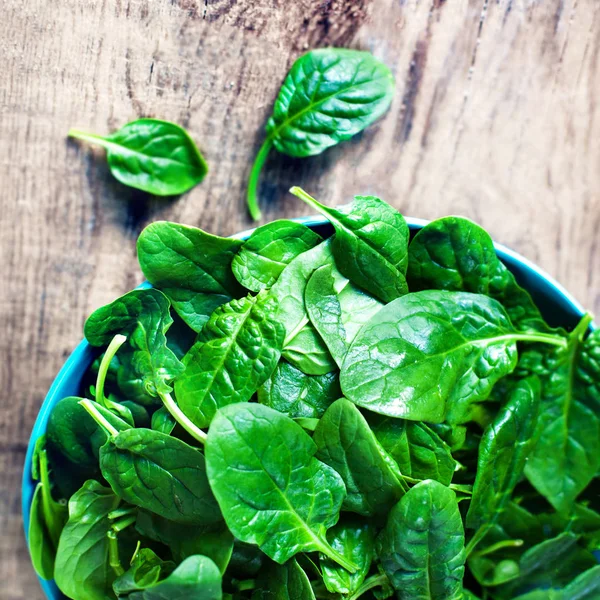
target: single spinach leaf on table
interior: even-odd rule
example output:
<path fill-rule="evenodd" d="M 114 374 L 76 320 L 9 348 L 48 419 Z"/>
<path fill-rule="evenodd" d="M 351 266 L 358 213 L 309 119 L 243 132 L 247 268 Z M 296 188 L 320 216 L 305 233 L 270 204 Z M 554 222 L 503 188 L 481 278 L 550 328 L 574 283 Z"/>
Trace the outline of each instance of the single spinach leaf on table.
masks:
<path fill-rule="evenodd" d="M 332 593 L 345 594 L 354 594 L 363 583 L 370 569 L 374 555 L 375 537 L 375 529 L 373 525 L 365 521 L 352 518 L 346 518 L 327 531 L 327 539 L 331 546 L 358 566 L 358 570 L 352 574 L 325 557 L 321 557 L 320 564 L 323 574 L 323 580 L 328 591 Z"/>
<path fill-rule="evenodd" d="M 124 184 L 158 196 L 166 196 L 182 194 L 201 182 L 208 170 L 206 162 L 189 134 L 181 127 L 173 123 L 156 119 L 144 118 L 128 123 L 106 137 L 73 129 L 69 130 L 69 137 L 97 144 L 106 149 L 108 165 L 115 178 Z"/>
<path fill-rule="evenodd" d="M 113 597 L 112 588 L 116 575 L 109 563 L 109 541 L 107 535 L 112 526 L 108 514 L 117 508 L 121 501 L 110 488 L 104 487 L 96 481 L 88 481 L 69 501 L 69 518 L 60 537 L 58 546 L 54 573 L 57 586 L 68 597 L 83 600 L 105 600 Z"/>
<path fill-rule="evenodd" d="M 337 522 L 345 491 L 343 481 L 333 469 L 315 458 L 316 445 L 300 426 L 287 416 L 260 404 L 238 403 L 220 409 L 211 423 L 206 444 L 207 471 L 211 487 L 218 501 L 227 524 L 234 536 L 244 542 L 256 544 L 273 560 L 281 564 L 299 552 L 320 551 L 353 572 L 357 568 L 331 548 L 325 537 L 326 530 Z"/>
<path fill-rule="evenodd" d="M 256 583 L 256 589 L 251 596 L 252 600 L 315 600 L 315 596 L 309 579 L 303 569 L 293 557 L 282 565 L 271 563 L 262 568 Z"/>
<path fill-rule="evenodd" d="M 32 463 L 36 465 L 34 470 L 39 480 L 36 486 L 31 504 L 28 532 L 28 542 L 32 563 L 36 572 L 42 579 L 49 580 L 53 579 L 56 554 L 60 536 L 68 517 L 68 509 L 66 503 L 57 502 L 53 497 L 50 476 L 47 452 L 45 448 L 45 440 L 43 435 L 38 442 L 38 446 Z"/>
<path fill-rule="evenodd" d="M 221 574 L 218 568 L 210 558 L 204 556 L 196 555 L 185 559 L 167 578 L 141 590 L 133 592 L 126 596 L 127 600 L 222 600 L 222 587 Z"/>
<path fill-rule="evenodd" d="M 196 342 L 183 359 L 187 371 L 175 382 L 175 391 L 178 403 L 184 413 L 197 427 L 205 427 L 210 423 L 217 409 L 228 404 L 248 401 L 260 386 L 270 377 L 280 358 L 284 337 L 284 326 L 274 318 L 278 303 L 265 291 L 261 291 L 258 295 L 231 301 L 215 311 L 199 335 Z"/>
<path fill-rule="evenodd" d="M 355 287 L 347 280 L 340 291 L 336 291 L 336 278 L 333 274 L 334 266 L 330 264 L 320 267 L 314 271 L 307 284 L 305 292 L 305 306 L 311 322 L 325 343 L 336 363 L 340 368 L 350 345 L 360 329 L 383 305 L 378 301 Z"/>
<path fill-rule="evenodd" d="M 585 318 L 569 337 L 568 347 L 562 351 L 539 346 L 526 350 L 520 358 L 517 375 L 538 374 L 542 383 L 542 399 L 540 421 L 539 440 L 526 464 L 525 473 L 532 485 L 561 513 L 569 513 L 577 497 L 587 486 L 600 469 L 600 418 L 597 412 L 597 389 L 586 381 L 587 366 L 591 364 L 586 359 L 586 349 L 595 342 L 597 334 L 584 341 L 583 337 L 589 321 Z"/>
<path fill-rule="evenodd" d="M 450 216 L 430 222 L 418 232 L 410 244 L 408 253 L 409 257 L 407 278 L 411 292 L 427 289 L 438 289 L 470 292 L 490 296 L 502 304 L 515 327 L 520 330 L 553 331 L 545 322 L 528 292 L 518 285 L 513 275 L 498 258 L 491 237 L 483 228 L 466 218 Z"/>
<path fill-rule="evenodd" d="M 96 310 L 86 321 L 84 328 L 84 334 L 89 343 L 94 346 L 107 345 L 116 334 L 127 335 L 130 346 L 134 349 L 132 357 L 132 368 L 142 378 L 145 389 L 152 396 L 171 392 L 170 381 L 183 372 L 184 368 L 173 352 L 166 346 L 166 333 L 173 321 L 169 313 L 170 303 L 164 294 L 155 289 L 144 289 L 131 291 L 109 304 Z"/>
<path fill-rule="evenodd" d="M 253 220 L 261 219 L 257 196 L 257 189 L 260 172 L 273 145 L 280 152 L 293 157 L 305 157 L 319 154 L 328 148 L 350 138 L 367 127 L 383 115 L 390 105 L 394 91 L 394 79 L 389 69 L 367 52 L 337 48 L 326 48 L 311 51 L 297 59 L 287 76 L 275 102 L 273 113 L 266 124 L 267 137 L 259 151 L 250 175 L 248 186 L 248 207 Z"/>
<path fill-rule="evenodd" d="M 224 574 L 232 555 L 235 540 L 222 521 L 211 525 L 199 526 L 171 521 L 153 513 L 140 509 L 137 514 L 136 529 L 140 534 L 150 539 L 161 543 L 169 547 L 174 559 L 178 563 L 193 555 L 203 555 L 211 559 Z"/>
<path fill-rule="evenodd" d="M 257 394 L 259 402 L 293 418 L 320 418 L 328 407 L 341 396 L 338 373 L 334 372 L 316 376 L 307 375 L 292 365 L 284 361 L 280 361 L 270 378 L 258 389 Z"/>
<path fill-rule="evenodd" d="M 240 284 L 251 291 L 258 292 L 263 289 L 269 288 L 274 284 L 285 267 L 297 256 L 309 250 L 321 242 L 322 238 L 306 226 L 297 222 L 285 220 L 278 220 L 257 228 L 238 251 L 231 265 L 233 273 Z"/>
<path fill-rule="evenodd" d="M 377 413 L 419 421 L 458 424 L 469 420 L 470 404 L 487 399 L 495 382 L 515 368 L 517 361 L 517 341 L 537 341 L 564 346 L 563 338 L 547 334 L 519 332 L 514 328 L 502 306 L 495 300 L 476 294 L 432 290 L 409 294 L 386 305 L 362 328 L 347 354 L 341 372 L 340 380 L 343 393 L 354 403 Z"/>
<path fill-rule="evenodd" d="M 340 272 L 358 286 L 385 302 L 389 302 L 407 293 L 408 289 L 405 277 L 408 259 L 409 229 L 402 215 L 388 204 L 374 196 L 356 196 L 352 204 L 337 209 L 325 206 L 299 188 L 293 187 L 291 192 L 324 215 L 332 223 L 336 232 L 331 245 L 336 265 Z"/>
<path fill-rule="evenodd" d="M 151 224 L 142 231 L 137 242 L 138 259 L 142 271 L 148 280 L 171 300 L 174 309 L 187 325 L 195 331 L 199 332 L 214 310 L 219 306 L 243 294 L 243 290 L 236 280 L 231 270 L 232 260 L 244 242 L 231 238 L 224 238 L 206 233 L 200 229 L 170 222 L 159 221 Z"/>
<path fill-rule="evenodd" d="M 458 462 L 452 457 L 450 448 L 434 430 L 424 423 L 406 421 L 401 419 L 387 417 L 371 412 L 366 418 L 377 439 L 389 455 L 396 461 L 402 475 L 421 480 L 433 479 L 445 485 L 450 485 Z"/>
<path fill-rule="evenodd" d="M 381 446 L 358 409 L 346 399 L 339 399 L 328 408 L 318 424 L 313 437 L 318 449 L 316 457 L 337 471 L 344 482 L 347 492 L 343 505 L 344 509 L 369 517 L 384 517 L 407 489 L 397 465 Z"/>
<path fill-rule="evenodd" d="M 389 514 L 387 524 L 378 539 L 378 553 L 383 567 L 396 591 L 398 600 L 412 600 L 420 598 L 435 600 L 462 600 L 464 567 L 466 555 L 464 545 L 464 530 L 454 492 L 438 482 L 427 480 L 416 485 L 408 491 Z"/>
<path fill-rule="evenodd" d="M 467 553 L 471 552 L 486 533 L 498 521 L 523 473 L 526 462 L 537 440 L 535 436 L 539 412 L 540 396 L 540 383 L 538 377 L 532 377 L 518 383 L 506 404 L 500 410 L 493 422 L 485 431 L 480 444 L 477 471 L 470 505 L 466 520 L 467 528 L 477 530 L 469 544 Z"/>
<path fill-rule="evenodd" d="M 219 522 L 222 517 L 207 480 L 204 455 L 181 440 L 150 429 L 130 429 L 110 436 L 107 442 L 100 450 L 100 464 L 103 475 L 116 493 L 127 502 L 153 512 L 165 518 L 178 522 L 199 525 L 209 525 Z"/>

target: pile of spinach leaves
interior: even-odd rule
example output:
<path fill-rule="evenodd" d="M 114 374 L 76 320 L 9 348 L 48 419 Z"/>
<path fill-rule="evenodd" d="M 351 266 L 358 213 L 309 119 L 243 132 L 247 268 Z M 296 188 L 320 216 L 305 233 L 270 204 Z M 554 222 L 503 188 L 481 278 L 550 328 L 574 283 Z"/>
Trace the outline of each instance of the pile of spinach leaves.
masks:
<path fill-rule="evenodd" d="M 488 233 L 467 219 L 450 217 L 431 222 L 411 239 L 403 216 L 377 197 L 357 197 L 348 207 L 328 208 L 298 188 L 291 191 L 327 217 L 336 231 L 327 241 L 300 223 L 281 220 L 260 227 L 245 241 L 221 238 L 184 225 L 159 221 L 144 229 L 137 243 L 140 265 L 153 288 L 134 290 L 92 313 L 85 325 L 85 336 L 100 354 L 83 378 L 81 397 L 63 398 L 55 408 L 33 459 L 33 476 L 38 482 L 32 507 L 29 537 L 33 562 L 41 578 L 53 578 L 66 596 L 75 600 L 258 600 L 270 598 L 305 600 L 407 599 L 599 599 L 600 567 L 594 553 L 600 546 L 600 332 L 589 333 L 589 314 L 572 331 L 548 326 L 529 295 L 498 259 Z"/>

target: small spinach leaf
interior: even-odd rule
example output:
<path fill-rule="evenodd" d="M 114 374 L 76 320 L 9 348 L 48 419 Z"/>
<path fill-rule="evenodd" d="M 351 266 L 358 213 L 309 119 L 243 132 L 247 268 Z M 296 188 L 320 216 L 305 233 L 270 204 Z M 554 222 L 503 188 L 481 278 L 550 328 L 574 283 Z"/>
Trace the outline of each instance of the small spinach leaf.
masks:
<path fill-rule="evenodd" d="M 331 146 L 350 138 L 367 127 L 383 115 L 390 105 L 394 90 L 394 79 L 389 69 L 367 52 L 337 48 L 326 48 L 311 51 L 296 60 L 284 82 L 274 106 L 273 114 L 266 123 L 267 137 L 257 156 L 251 172 L 248 187 L 248 205 L 251 216 L 255 221 L 261 218 L 257 197 L 257 186 L 260 172 L 272 146 L 282 153 L 295 157 L 304 157 L 319 154 Z"/>
<path fill-rule="evenodd" d="M 342 394 L 339 385 L 339 377 L 337 373 L 331 373 L 315 376 L 307 375 L 289 363 L 281 361 L 271 376 L 257 392 L 259 402 L 293 418 L 320 418 L 328 407 Z"/>
<path fill-rule="evenodd" d="M 133 558 L 129 569 L 115 580 L 113 584 L 113 590 L 119 599 L 133 592 L 139 591 L 157 584 L 161 578 L 162 579 L 169 575 L 176 567 L 175 563 L 168 561 L 164 561 L 160 558 L 150 549 L 146 548 L 142 548 L 136 552 Z"/>
<path fill-rule="evenodd" d="M 315 600 L 315 596 L 308 577 L 296 560 L 292 558 L 283 565 L 272 563 L 263 568 L 257 580 L 257 588 L 252 595 L 252 600 Z"/>
<path fill-rule="evenodd" d="M 166 407 L 163 406 L 153 413 L 151 423 L 151 429 L 158 431 L 170 436 L 177 422 L 169 412 Z"/>
<path fill-rule="evenodd" d="M 383 567 L 396 591 L 399 600 L 413 600 L 417 598 L 436 600 L 463 600 L 462 583 L 465 563 L 464 532 L 455 493 L 436 481 L 428 480 L 415 485 L 390 512 L 386 526 L 378 538 L 379 556 Z"/>
<path fill-rule="evenodd" d="M 189 419 L 200 428 L 209 424 L 217 409 L 228 404 L 248 401 L 256 391 L 271 375 L 279 360 L 284 337 L 284 328 L 273 316 L 277 308 L 277 303 L 265 290 L 257 295 L 231 301 L 215 311 L 199 335 L 196 342 L 183 359 L 187 371 L 176 381 L 175 392 L 179 406 Z"/>
<path fill-rule="evenodd" d="M 347 495 L 343 504 L 344 509 L 366 516 L 379 517 L 384 516 L 403 494 L 406 489 L 397 465 L 381 446 L 358 409 L 346 399 L 339 399 L 328 408 L 318 424 L 313 437 L 318 449 L 316 457 L 337 471 L 346 485 Z"/>
<path fill-rule="evenodd" d="M 202 181 L 208 170 L 206 162 L 192 139 L 184 129 L 174 123 L 150 118 L 144 118 L 128 123 L 107 137 L 71 129 L 68 136 L 102 146 L 106 149 L 108 162 L 111 172 L 117 180 L 126 185 L 160 196 L 178 195 L 187 191 Z"/>
<path fill-rule="evenodd" d="M 278 220 L 257 228 L 238 251 L 232 262 L 232 270 L 239 283 L 246 288 L 255 292 L 271 287 L 277 280 L 284 268 L 297 256 L 311 249 L 322 241 L 321 237 L 303 224 L 297 222 L 285 220 Z"/>
<path fill-rule="evenodd" d="M 407 268 L 409 229 L 402 215 L 388 204 L 374 196 L 357 196 L 350 205 L 336 209 L 325 206 L 299 188 L 293 187 L 291 192 L 324 215 L 334 226 L 336 233 L 331 246 L 337 267 L 344 276 L 357 285 L 385 302 L 389 302 L 407 293 L 408 289 L 405 276 Z"/>
<path fill-rule="evenodd" d="M 211 487 L 218 501 L 228 526 L 235 537 L 244 542 L 257 544 L 268 556 L 281 564 L 301 551 L 320 551 L 353 572 L 357 568 L 329 546 L 325 536 L 326 530 L 336 523 L 345 493 L 344 484 L 339 476 L 333 469 L 314 458 L 317 449 L 315 444 L 299 425 L 288 417 L 268 407 L 258 404 L 238 403 L 220 409 L 211 423 L 206 444 L 207 471 Z"/>
<path fill-rule="evenodd" d="M 216 308 L 243 293 L 231 270 L 231 263 L 236 253 L 242 245 L 242 241 L 231 238 L 224 238 L 206 233 L 200 229 L 170 222 L 159 221 L 151 224 L 142 231 L 137 242 L 137 248 L 139 264 L 148 281 L 161 290 L 171 301 L 175 310 L 188 326 L 198 333 Z"/>

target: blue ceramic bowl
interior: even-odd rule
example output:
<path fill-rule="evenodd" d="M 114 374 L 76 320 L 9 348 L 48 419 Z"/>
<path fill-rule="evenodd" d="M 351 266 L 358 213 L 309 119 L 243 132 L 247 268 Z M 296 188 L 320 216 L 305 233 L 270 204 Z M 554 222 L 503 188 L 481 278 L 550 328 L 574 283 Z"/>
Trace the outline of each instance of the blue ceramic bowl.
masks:
<path fill-rule="evenodd" d="M 580 304 L 559 284 L 535 265 L 515 252 L 499 244 L 495 244 L 497 255 L 514 274 L 519 283 L 528 290 L 549 324 L 557 326 L 574 327 L 583 315 L 584 311 Z M 92 348 L 84 339 L 75 349 L 69 357 L 53 382 L 42 405 L 31 434 L 25 461 L 22 485 L 22 505 L 25 534 L 27 538 L 30 516 L 30 508 L 35 486 L 31 476 L 32 454 L 37 439 L 45 433 L 50 413 L 59 400 L 67 396 L 78 395 L 83 374 L 91 364 L 97 354 L 97 349 Z M 326 237 L 332 234 L 332 228 L 326 219 L 315 217 L 297 219 Z M 39 580 L 48 600 L 65 600 L 53 581 Z M 406 218 L 411 231 L 416 232 L 428 222 L 418 219 Z M 253 230 L 247 230 L 232 237 L 247 239 Z M 139 287 L 148 287 L 147 283 Z"/>

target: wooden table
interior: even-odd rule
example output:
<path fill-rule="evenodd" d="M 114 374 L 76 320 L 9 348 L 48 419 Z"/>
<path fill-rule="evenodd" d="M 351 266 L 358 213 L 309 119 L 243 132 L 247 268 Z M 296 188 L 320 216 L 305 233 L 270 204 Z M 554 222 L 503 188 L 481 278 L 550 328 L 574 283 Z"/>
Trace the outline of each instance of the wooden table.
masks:
<path fill-rule="evenodd" d="M 251 226 L 245 208 L 246 180 L 276 93 L 294 58 L 309 48 L 333 44 L 368 49 L 390 66 L 396 77 L 396 97 L 388 116 L 354 140 L 313 159 L 293 160 L 273 155 L 264 173 L 260 190 L 265 220 L 308 214 L 309 209 L 285 192 L 297 183 L 328 204 L 346 202 L 355 194 L 378 194 L 407 215 L 431 218 L 453 213 L 469 216 L 484 225 L 496 239 L 523 253 L 558 279 L 586 306 L 600 313 L 600 4 L 597 0 L 111 0 L 4 0 L 0 28 L 0 195 L 0 251 L 3 279 L 0 289 L 0 595 L 3 600 L 39 600 L 43 597 L 31 568 L 21 529 L 20 482 L 28 437 L 37 412 L 52 379 L 82 335 L 82 324 L 89 313 L 142 281 L 135 254 L 135 237 L 152 220 L 172 219 L 225 235 Z M 103 134 L 138 116 L 157 116 L 183 124 L 198 142 L 210 165 L 208 178 L 188 195 L 170 200 L 152 198 L 122 186 L 110 176 L 103 155 L 65 139 L 71 125 Z"/>

